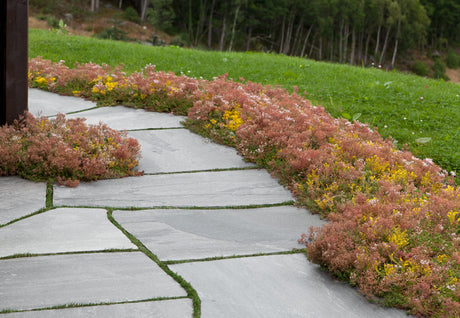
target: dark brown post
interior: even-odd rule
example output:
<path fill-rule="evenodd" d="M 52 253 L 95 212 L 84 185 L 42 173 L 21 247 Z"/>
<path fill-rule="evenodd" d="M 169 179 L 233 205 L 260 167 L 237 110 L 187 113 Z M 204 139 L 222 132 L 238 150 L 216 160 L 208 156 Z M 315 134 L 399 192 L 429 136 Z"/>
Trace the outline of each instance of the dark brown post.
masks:
<path fill-rule="evenodd" d="M 28 0 L 1 0 L 0 9 L 0 95 L 0 125 L 7 123 L 11 123 L 28 109 L 28 85 L 27 81 L 28 67 Z"/>

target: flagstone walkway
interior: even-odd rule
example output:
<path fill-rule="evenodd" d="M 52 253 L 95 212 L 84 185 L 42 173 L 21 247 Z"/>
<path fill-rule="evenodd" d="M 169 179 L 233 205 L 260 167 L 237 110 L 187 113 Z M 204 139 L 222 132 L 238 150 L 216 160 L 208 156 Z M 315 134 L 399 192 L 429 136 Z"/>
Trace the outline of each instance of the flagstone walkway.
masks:
<path fill-rule="evenodd" d="M 335 280 L 306 259 L 297 240 L 311 226 L 321 226 L 322 221 L 308 211 L 292 206 L 293 196 L 265 171 L 243 161 L 233 149 L 215 144 L 184 129 L 181 123 L 184 117 L 149 112 L 124 107 L 96 108 L 94 103 L 71 97 L 65 97 L 34 89 L 29 89 L 29 110 L 35 115 L 53 116 L 59 112 L 67 113 L 69 117 L 86 117 L 89 124 L 103 121 L 113 128 L 129 131 L 129 135 L 138 139 L 142 147 L 142 157 L 139 168 L 145 171 L 145 176 L 80 184 L 77 188 L 49 186 L 15 177 L 0 177 L 0 317 L 193 317 L 218 318 L 289 317 L 407 317 L 403 311 L 379 307 L 370 303 L 353 288 Z"/>

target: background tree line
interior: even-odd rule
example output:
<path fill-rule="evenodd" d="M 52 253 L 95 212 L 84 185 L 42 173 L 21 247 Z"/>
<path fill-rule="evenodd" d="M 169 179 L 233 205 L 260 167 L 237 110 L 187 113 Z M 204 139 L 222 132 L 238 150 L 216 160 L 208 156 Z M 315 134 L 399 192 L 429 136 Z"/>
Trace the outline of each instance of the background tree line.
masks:
<path fill-rule="evenodd" d="M 398 52 L 413 48 L 424 49 L 427 44 L 434 49 L 443 49 L 460 42 L 460 1 L 456 0 L 227 0 L 124 0 L 137 8 L 142 19 L 147 19 L 158 28 L 170 33 L 179 35 L 186 44 L 195 47 L 202 46 L 223 51 L 261 50 L 342 63 L 357 64 L 386 64 L 393 69 Z M 117 0 L 121 5 L 123 0 Z"/>

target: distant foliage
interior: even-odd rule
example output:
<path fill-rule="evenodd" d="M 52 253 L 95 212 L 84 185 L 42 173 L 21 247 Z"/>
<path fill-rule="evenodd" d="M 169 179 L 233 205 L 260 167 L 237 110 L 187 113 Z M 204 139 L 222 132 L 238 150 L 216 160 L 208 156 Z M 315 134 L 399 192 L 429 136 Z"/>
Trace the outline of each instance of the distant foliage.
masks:
<path fill-rule="evenodd" d="M 442 79 L 448 82 L 449 78 L 446 74 L 446 64 L 439 58 L 437 58 L 436 57 L 435 62 L 432 67 L 434 74 L 433 72 L 433 77 L 438 79 Z"/>
<path fill-rule="evenodd" d="M 429 72 L 428 66 L 423 62 L 418 60 L 417 60 L 412 64 L 411 68 L 412 72 L 420 76 L 427 76 Z"/>
<path fill-rule="evenodd" d="M 130 37 L 127 37 L 127 33 L 116 26 L 112 26 L 114 27 L 109 27 L 104 29 L 104 30 L 97 34 L 96 33 L 96 37 L 102 39 L 106 39 L 122 41 L 128 41 Z"/>
<path fill-rule="evenodd" d="M 452 69 L 457 69 L 460 65 L 460 56 L 456 54 L 454 50 L 450 49 L 446 58 L 446 66 Z"/>
<path fill-rule="evenodd" d="M 141 23 L 141 20 L 136 10 L 132 7 L 128 7 L 125 11 L 124 16 L 125 19 L 132 22 L 139 24 Z"/>

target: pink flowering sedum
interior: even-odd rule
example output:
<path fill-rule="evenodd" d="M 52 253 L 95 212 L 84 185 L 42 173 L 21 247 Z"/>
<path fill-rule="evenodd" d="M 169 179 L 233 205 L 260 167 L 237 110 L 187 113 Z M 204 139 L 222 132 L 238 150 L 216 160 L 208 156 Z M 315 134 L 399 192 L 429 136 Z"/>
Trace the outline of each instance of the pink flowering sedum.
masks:
<path fill-rule="evenodd" d="M 429 159 L 420 160 L 409 152 L 396 149 L 391 140 L 384 140 L 378 132 L 361 123 L 333 118 L 321 107 L 314 106 L 295 91 L 291 94 L 283 89 L 244 81 L 236 82 L 222 76 L 209 81 L 199 80 L 164 72 L 156 72 L 153 66 L 147 66 L 143 71 L 126 76 L 120 68 L 112 69 L 91 64 L 78 65 L 73 69 L 38 58 L 30 61 L 29 84 L 50 90 L 87 97 L 108 105 L 119 103 L 160 111 L 188 114 L 186 126 L 194 131 L 221 143 L 233 146 L 248 160 L 256 163 L 272 172 L 296 195 L 298 205 L 307 207 L 327 218 L 329 222 L 321 228 L 313 228 L 299 240 L 306 245 L 309 259 L 327 268 L 335 275 L 357 286 L 370 297 L 389 305 L 409 309 L 411 313 L 421 317 L 460 317 L 460 237 L 460 188 L 455 186 L 452 178 Z M 4 158 L 10 158 L 19 146 L 17 140 L 6 140 L 9 146 Z M 16 168 L 10 164 L 5 166 L 9 171 Z"/>
<path fill-rule="evenodd" d="M 0 127 L 0 175 L 13 175 L 18 174 L 29 179 L 43 181 L 51 179 L 69 186 L 76 186 L 80 181 L 88 181 L 140 174 L 133 169 L 138 165 L 140 146 L 136 140 L 125 135 L 102 124 L 86 126 L 83 119 L 65 119 L 65 115 L 59 114 L 56 119 L 50 120 L 45 117 L 36 118 L 27 112 L 25 117 L 11 126 L 7 125 Z"/>

